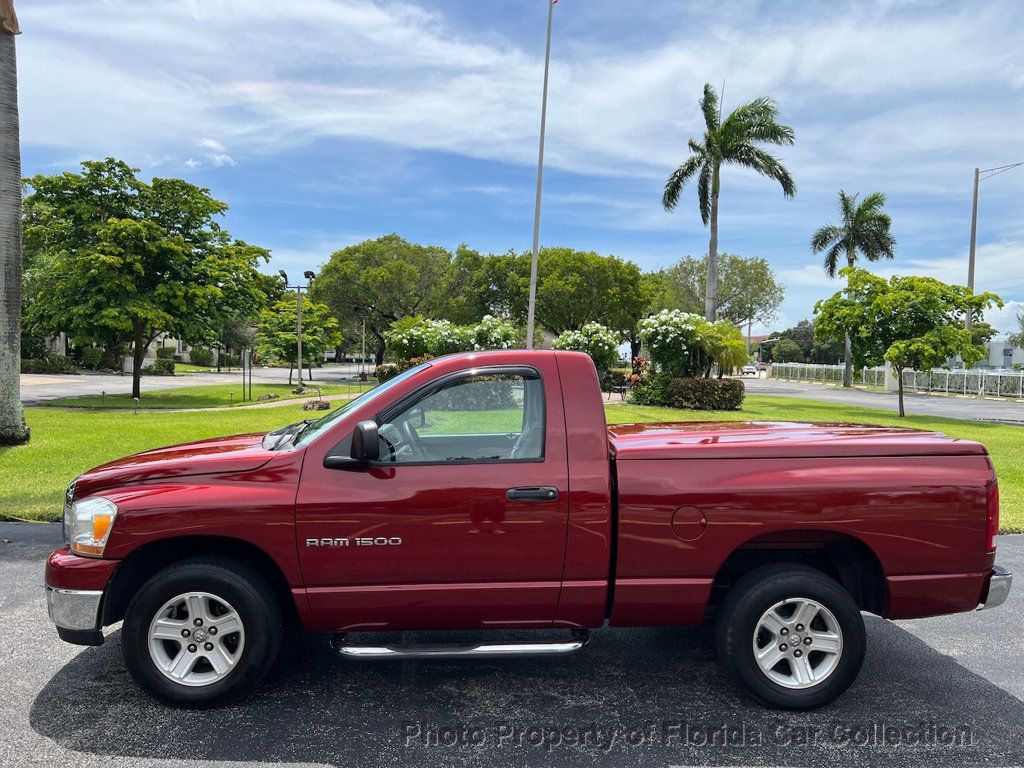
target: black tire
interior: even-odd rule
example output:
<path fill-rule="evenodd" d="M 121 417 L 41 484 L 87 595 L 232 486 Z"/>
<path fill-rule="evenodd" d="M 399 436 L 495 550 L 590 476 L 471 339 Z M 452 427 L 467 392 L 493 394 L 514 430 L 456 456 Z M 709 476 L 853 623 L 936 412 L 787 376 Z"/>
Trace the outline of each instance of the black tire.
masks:
<path fill-rule="evenodd" d="M 743 690 L 762 703 L 771 707 L 799 710 L 822 706 L 845 692 L 858 675 L 863 662 L 866 644 L 865 626 L 859 609 L 852 597 L 838 582 L 819 571 L 797 564 L 777 564 L 758 568 L 742 577 L 729 591 L 721 606 L 718 617 L 715 638 L 720 659 L 727 673 Z M 806 597 L 826 608 L 838 623 L 842 633 L 842 649 L 832 671 L 818 683 L 806 688 L 790 688 L 778 683 L 762 671 L 756 660 L 753 647 L 756 627 L 764 613 L 781 601 Z M 781 670 L 791 670 L 787 662 L 782 662 Z"/>
<path fill-rule="evenodd" d="M 272 667 L 280 647 L 283 630 L 281 602 L 264 577 L 251 567 L 228 559 L 205 557 L 185 560 L 167 567 L 153 576 L 139 589 L 127 609 L 122 628 L 122 647 L 126 665 L 133 678 L 150 694 L 160 701 L 178 707 L 200 709 L 227 704 L 248 694 L 261 682 Z M 157 665 L 149 650 L 149 628 L 160 608 L 177 596 L 190 592 L 205 592 L 222 599 L 236 611 L 244 627 L 244 642 L 232 669 L 222 679 L 197 687 L 185 685 L 168 678 Z"/>

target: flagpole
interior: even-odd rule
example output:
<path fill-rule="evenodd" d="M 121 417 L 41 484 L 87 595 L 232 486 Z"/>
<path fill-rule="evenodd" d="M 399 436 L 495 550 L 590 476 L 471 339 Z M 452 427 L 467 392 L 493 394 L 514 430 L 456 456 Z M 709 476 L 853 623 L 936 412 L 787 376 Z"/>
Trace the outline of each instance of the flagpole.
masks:
<path fill-rule="evenodd" d="M 539 151 L 532 253 L 526 339 L 526 349 L 532 349 L 534 344 L 535 314 L 538 276 L 539 248 L 539 239 L 541 208 L 546 124 L 553 12 L 557 0 L 548 0 L 548 14 L 542 106 L 539 145 Z"/>

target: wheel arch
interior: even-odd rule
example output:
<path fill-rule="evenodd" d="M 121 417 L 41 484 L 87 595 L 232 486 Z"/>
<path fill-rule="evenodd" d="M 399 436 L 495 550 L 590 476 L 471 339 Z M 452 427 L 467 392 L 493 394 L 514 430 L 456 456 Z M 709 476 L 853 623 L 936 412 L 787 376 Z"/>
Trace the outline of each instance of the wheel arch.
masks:
<path fill-rule="evenodd" d="M 104 595 L 102 624 L 106 626 L 123 619 L 129 603 L 139 586 L 158 572 L 179 561 L 196 556 L 212 556 L 247 564 L 265 577 L 279 600 L 285 615 L 293 623 L 298 617 L 291 589 L 283 572 L 275 560 L 259 546 L 243 539 L 225 536 L 200 536 L 165 537 L 139 546 L 122 560 L 111 578 Z"/>
<path fill-rule="evenodd" d="M 863 540 L 849 534 L 826 530 L 804 529 L 757 535 L 737 546 L 721 564 L 714 578 L 709 606 L 714 611 L 733 584 L 745 574 L 760 566 L 778 563 L 792 563 L 807 566 L 822 572 L 839 582 L 851 595 L 861 610 L 884 616 L 888 602 L 888 593 L 883 569 L 877 555 Z"/>

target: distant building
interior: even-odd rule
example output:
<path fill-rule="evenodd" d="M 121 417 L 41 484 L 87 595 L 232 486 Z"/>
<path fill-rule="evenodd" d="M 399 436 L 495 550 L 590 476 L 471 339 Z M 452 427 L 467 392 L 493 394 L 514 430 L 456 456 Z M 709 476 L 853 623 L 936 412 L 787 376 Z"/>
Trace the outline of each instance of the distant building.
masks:
<path fill-rule="evenodd" d="M 1011 344 L 1007 335 L 992 337 L 987 345 L 988 357 L 978 362 L 977 367 L 1004 369 L 1011 369 L 1015 366 L 1024 367 L 1024 349 Z"/>

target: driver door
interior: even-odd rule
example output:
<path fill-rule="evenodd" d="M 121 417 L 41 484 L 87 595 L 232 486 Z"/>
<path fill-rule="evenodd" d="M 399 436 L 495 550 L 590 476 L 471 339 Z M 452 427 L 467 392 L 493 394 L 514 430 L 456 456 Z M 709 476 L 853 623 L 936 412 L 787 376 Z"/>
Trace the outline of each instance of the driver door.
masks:
<path fill-rule="evenodd" d="M 558 372 L 518 366 L 474 369 L 446 375 L 377 415 L 381 459 L 366 468 L 327 472 L 316 485 L 334 484 L 334 497 L 300 504 L 298 519 L 300 552 L 312 610 L 324 629 L 425 629 L 550 625 L 555 615 L 563 570 L 568 508 L 568 469 Z M 339 546 L 304 546 L 308 541 L 341 538 L 349 543 Z"/>

